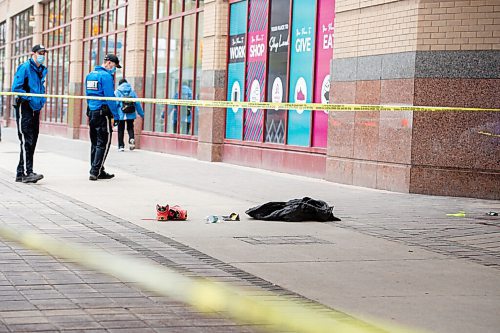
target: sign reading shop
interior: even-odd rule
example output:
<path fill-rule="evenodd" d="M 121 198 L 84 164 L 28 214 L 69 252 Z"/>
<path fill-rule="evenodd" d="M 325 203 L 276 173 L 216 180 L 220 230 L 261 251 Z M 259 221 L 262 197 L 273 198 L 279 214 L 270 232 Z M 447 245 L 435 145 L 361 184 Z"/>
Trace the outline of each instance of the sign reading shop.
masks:
<path fill-rule="evenodd" d="M 246 48 L 246 41 L 245 34 L 240 34 L 236 35 L 230 36 L 229 47 L 229 63 L 235 63 L 242 62 L 245 60 Z"/>

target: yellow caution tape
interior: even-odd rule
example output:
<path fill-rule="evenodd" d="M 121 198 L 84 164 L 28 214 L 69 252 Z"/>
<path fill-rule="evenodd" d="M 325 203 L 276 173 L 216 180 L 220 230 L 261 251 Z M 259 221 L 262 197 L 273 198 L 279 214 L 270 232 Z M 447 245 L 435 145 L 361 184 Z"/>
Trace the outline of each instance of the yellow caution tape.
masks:
<path fill-rule="evenodd" d="M 483 131 L 479 131 L 478 134 L 480 134 L 493 137 L 500 137 L 500 135 L 499 134 L 495 134 L 488 132 Z"/>
<path fill-rule="evenodd" d="M 63 95 L 41 94 L 5 92 L 0 92 L 0 96 L 23 96 L 70 99 L 82 99 L 120 101 L 137 102 L 185 106 L 205 107 L 216 108 L 245 108 L 264 109 L 287 110 L 311 110 L 334 111 L 430 111 L 440 111 L 495 112 L 500 112 L 500 108 L 471 108 L 449 107 L 409 106 L 407 105 L 400 106 L 394 105 L 377 105 L 355 104 L 332 104 L 310 103 L 285 103 L 263 102 L 247 102 L 225 101 L 193 100 L 169 99 L 141 98 L 128 98 L 106 97 Z"/>
<path fill-rule="evenodd" d="M 446 214 L 446 216 L 459 217 L 465 217 L 466 215 L 465 211 L 457 211 L 459 212 L 455 213 Z"/>
<path fill-rule="evenodd" d="M 223 312 L 237 321 L 247 324 L 256 324 L 260 328 L 273 332 L 280 331 L 312 333 L 374 333 L 386 332 L 405 333 L 416 332 L 390 325 L 380 325 L 376 327 L 339 312 L 317 305 L 313 305 L 277 296 L 260 290 L 238 289 L 219 283 L 199 278 L 192 278 L 184 276 L 171 269 L 139 259 L 111 253 L 98 249 L 92 249 L 31 231 L 20 231 L 2 224 L 0 228 L 0 237 L 16 242 L 27 248 L 68 260 L 91 269 L 114 276 L 119 279 L 136 284 L 141 287 L 162 296 L 166 296 L 185 303 L 205 313 L 218 313 Z"/>

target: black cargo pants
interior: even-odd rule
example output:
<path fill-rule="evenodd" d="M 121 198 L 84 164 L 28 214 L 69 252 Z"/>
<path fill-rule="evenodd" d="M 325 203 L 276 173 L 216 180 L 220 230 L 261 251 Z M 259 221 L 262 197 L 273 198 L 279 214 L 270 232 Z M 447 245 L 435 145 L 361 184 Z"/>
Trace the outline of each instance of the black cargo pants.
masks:
<path fill-rule="evenodd" d="M 17 168 L 17 176 L 21 176 L 25 174 L 28 175 L 33 172 L 33 159 L 39 133 L 39 128 L 40 122 L 39 120 L 40 112 L 32 109 L 27 101 L 18 101 L 15 106 L 17 129 L 21 148 L 19 162 Z"/>
<path fill-rule="evenodd" d="M 104 171 L 104 164 L 110 148 L 112 136 L 112 124 L 111 120 L 112 116 L 108 108 L 104 107 L 103 109 L 92 111 L 88 111 L 89 119 L 89 131 L 91 143 L 91 165 L 90 174 L 97 176 Z"/>

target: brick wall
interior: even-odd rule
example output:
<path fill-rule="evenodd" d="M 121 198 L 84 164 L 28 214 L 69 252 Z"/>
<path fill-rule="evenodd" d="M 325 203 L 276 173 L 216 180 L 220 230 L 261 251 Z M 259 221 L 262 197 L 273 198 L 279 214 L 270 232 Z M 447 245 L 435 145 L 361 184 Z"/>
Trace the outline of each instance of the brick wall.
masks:
<path fill-rule="evenodd" d="M 412 51 L 465 50 L 500 50 L 500 4 L 499 0 L 462 1 L 411 0 L 338 0 L 336 6 L 335 59 Z"/>
<path fill-rule="evenodd" d="M 418 31 L 417 50 L 422 51 L 445 50 L 500 50 L 500 1 L 496 0 L 468 1 L 452 1 L 440 2 L 432 0 L 421 0 L 418 7 Z"/>
<path fill-rule="evenodd" d="M 133 83 L 136 90 L 141 94 L 142 86 L 143 82 L 138 82 L 140 77 L 142 79 L 144 72 L 144 59 L 145 53 L 144 51 L 145 21 L 147 6 L 147 0 L 129 0 L 127 12 L 127 26 L 128 24 L 126 41 L 127 49 L 127 54 L 125 58 L 125 62 L 127 77 L 132 78 L 136 78 Z"/>
<path fill-rule="evenodd" d="M 227 41 L 228 17 L 228 12 L 227 2 L 211 0 L 213 1 L 205 1 L 203 31 L 203 43 L 202 66 L 202 70 L 225 70 L 226 66 Z"/>
<path fill-rule="evenodd" d="M 335 58 L 342 58 L 383 54 L 412 51 L 416 51 L 418 0 L 412 0 L 368 0 L 364 1 L 346 0 L 338 0 L 336 4 L 335 41 Z"/>

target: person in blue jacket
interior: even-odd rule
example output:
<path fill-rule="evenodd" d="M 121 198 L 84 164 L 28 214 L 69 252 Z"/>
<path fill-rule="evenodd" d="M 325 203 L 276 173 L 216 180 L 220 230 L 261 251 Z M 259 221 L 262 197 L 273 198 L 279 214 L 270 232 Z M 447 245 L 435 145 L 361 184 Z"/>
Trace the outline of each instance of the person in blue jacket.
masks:
<path fill-rule="evenodd" d="M 111 100 L 93 100 L 89 99 L 87 102 L 87 114 L 89 118 L 89 131 L 91 143 L 91 166 L 89 180 L 94 181 L 98 179 L 110 179 L 114 177 L 114 174 L 107 173 L 104 169 L 104 165 L 111 143 L 113 123 L 111 117 L 116 123 L 119 118 L 116 102 Z M 118 57 L 113 54 L 109 54 L 104 57 L 104 63 L 100 66 L 96 66 L 95 69 L 86 76 L 85 84 L 87 96 L 110 97 L 115 97 L 114 92 L 114 75 L 117 68 L 121 68 Z"/>
<path fill-rule="evenodd" d="M 34 183 L 44 178 L 42 174 L 37 174 L 33 172 L 33 164 L 34 154 L 39 133 L 40 115 L 40 111 L 46 102 L 46 98 L 42 97 L 17 96 L 15 106 L 16 120 L 21 149 L 19 162 L 17 168 L 15 182 Z M 45 78 L 47 74 L 47 68 L 43 65 L 46 59 L 46 55 L 47 51 L 43 45 L 38 44 L 33 47 L 31 57 L 25 62 L 19 65 L 15 74 L 12 86 L 12 92 L 40 94 L 45 94 Z"/>
<path fill-rule="evenodd" d="M 129 138 L 129 149 L 134 151 L 135 147 L 134 122 L 136 118 L 136 112 L 144 119 L 144 112 L 140 103 L 136 102 L 118 101 L 118 113 L 119 117 L 118 126 L 118 150 L 123 152 L 125 147 L 124 138 L 125 125 L 126 125 Z M 130 84 L 124 78 L 119 81 L 119 85 L 115 93 L 115 97 L 126 98 L 128 97 L 133 98 L 137 98 L 137 95 Z"/>

